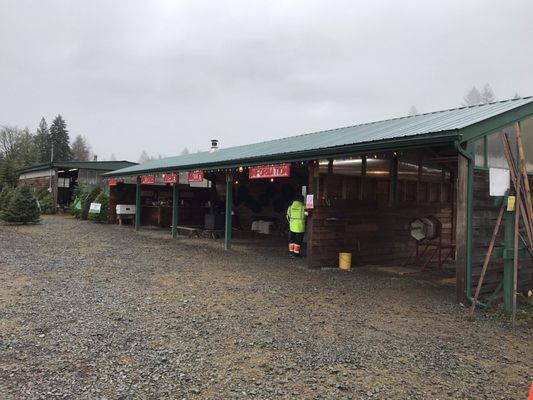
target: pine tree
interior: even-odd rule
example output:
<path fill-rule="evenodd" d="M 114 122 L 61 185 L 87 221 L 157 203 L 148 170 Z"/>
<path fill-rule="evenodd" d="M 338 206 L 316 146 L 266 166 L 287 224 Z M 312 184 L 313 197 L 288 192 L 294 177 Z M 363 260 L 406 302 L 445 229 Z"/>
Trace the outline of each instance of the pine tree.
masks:
<path fill-rule="evenodd" d="M 72 160 L 72 152 L 70 146 L 70 140 L 68 132 L 66 123 L 60 114 L 54 120 L 50 128 L 51 141 L 53 146 L 53 161 L 68 161 Z"/>
<path fill-rule="evenodd" d="M 87 139 L 83 136 L 77 135 L 71 146 L 72 154 L 72 159 L 75 161 L 90 161 L 90 155 L 91 147 L 88 143 Z"/>
<path fill-rule="evenodd" d="M 40 163 L 50 162 L 51 137 L 45 118 L 43 117 L 40 122 L 38 128 L 34 137 L 34 141 L 36 149 L 38 161 Z"/>
<path fill-rule="evenodd" d="M 12 197 L 13 190 L 10 186 L 6 185 L 4 185 L 0 193 L 0 211 L 4 210 L 9 202 L 11 195 Z"/>
<path fill-rule="evenodd" d="M 488 83 L 486 83 L 480 94 L 481 94 L 482 105 L 483 104 L 487 104 L 495 101 L 497 99 L 496 98 L 493 91 L 491 87 Z"/>
<path fill-rule="evenodd" d="M 108 222 L 108 214 L 109 200 L 107 195 L 104 190 L 95 198 L 96 199 L 92 202 L 101 204 L 100 213 L 88 213 L 88 220 L 96 222 Z"/>
<path fill-rule="evenodd" d="M 483 99 L 482 98 L 481 94 L 478 89 L 474 86 L 472 88 L 464 98 L 464 101 L 463 106 L 470 106 L 482 104 Z"/>
<path fill-rule="evenodd" d="M 16 188 L 7 205 L 0 213 L 0 219 L 1 219 L 7 222 L 20 223 L 26 224 L 39 222 L 40 218 L 40 213 L 36 199 L 31 192 L 31 188 L 27 185 L 21 185 Z"/>
<path fill-rule="evenodd" d="M 0 164 L 0 185 L 2 186 L 6 185 L 11 187 L 15 187 L 18 181 L 18 175 L 16 171 L 16 166 L 14 161 L 10 160 L 6 160 Z"/>

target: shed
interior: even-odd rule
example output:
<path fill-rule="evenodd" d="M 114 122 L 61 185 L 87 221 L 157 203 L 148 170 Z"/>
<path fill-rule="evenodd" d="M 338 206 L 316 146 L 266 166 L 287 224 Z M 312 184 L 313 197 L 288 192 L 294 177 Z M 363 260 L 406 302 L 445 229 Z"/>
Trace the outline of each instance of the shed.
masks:
<path fill-rule="evenodd" d="M 136 179 L 136 203 L 140 204 L 141 176 L 203 171 L 215 187 L 225 187 L 225 249 L 231 248 L 233 202 L 244 182 L 251 185 L 251 169 L 288 165 L 298 175 L 297 190 L 313 195 L 314 207 L 308 220 L 307 263 L 309 267 L 335 266 L 339 251 L 352 252 L 355 264 L 376 263 L 390 263 L 403 264 L 417 247 L 409 232 L 410 223 L 415 219 L 428 216 L 436 217 L 442 225 L 441 237 L 452 251 L 456 272 L 457 301 L 472 299 L 472 290 L 480 274 L 481 266 L 501 198 L 490 198 L 488 191 L 488 169 L 494 167 L 506 168 L 499 133 L 505 132 L 511 135 L 520 128 L 524 142 L 528 172 L 533 174 L 533 97 L 526 97 L 487 104 L 446 110 L 335 129 L 212 151 L 167 158 L 121 169 L 103 175 L 119 179 Z M 484 288 L 487 293 L 498 291 L 509 282 L 509 272 L 502 259 L 496 260 Z M 520 261 L 519 284 L 521 289 L 533 287 L 533 267 L 529 256 Z M 173 191 L 173 226 L 177 226 L 179 186 L 175 185 Z M 141 212 L 138 206 L 135 227 L 139 229 Z M 275 176 L 275 182 L 288 178 Z M 503 245 L 503 236 L 498 242 Z"/>
<path fill-rule="evenodd" d="M 19 182 L 26 184 L 32 187 L 35 192 L 47 190 L 54 194 L 55 202 L 60 206 L 67 206 L 73 199 L 72 197 L 74 188 L 79 185 L 105 185 L 105 181 L 102 177 L 103 173 L 136 165 L 136 163 L 127 161 L 58 161 L 33 165 L 22 169 L 18 171 L 19 177 Z"/>

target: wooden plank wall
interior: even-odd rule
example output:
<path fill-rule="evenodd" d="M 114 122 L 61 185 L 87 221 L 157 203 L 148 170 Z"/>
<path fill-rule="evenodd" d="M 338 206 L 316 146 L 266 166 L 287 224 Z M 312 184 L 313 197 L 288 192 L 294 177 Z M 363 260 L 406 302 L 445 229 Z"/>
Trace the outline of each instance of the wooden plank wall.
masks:
<path fill-rule="evenodd" d="M 309 240 L 309 267 L 336 267 L 338 263 L 338 252 L 352 252 L 352 266 L 361 266 L 371 264 L 381 264 L 402 265 L 415 250 L 415 241 L 409 236 L 409 226 L 412 219 L 432 215 L 439 219 L 443 224 L 443 239 L 448 242 L 451 240 L 453 228 L 452 219 L 452 203 L 453 193 L 451 184 L 440 183 L 423 185 L 422 188 L 414 182 L 398 182 L 399 201 L 390 200 L 390 179 L 363 178 L 333 175 L 321 175 L 319 179 L 319 195 L 310 219 Z M 418 194 L 423 199 L 412 201 L 401 200 L 415 198 Z M 359 192 L 364 186 L 364 193 Z"/>
<path fill-rule="evenodd" d="M 474 176 L 473 230 L 473 268 L 472 273 L 473 277 L 472 282 L 474 291 L 477 285 L 483 263 L 496 221 L 499 210 L 499 206 L 495 204 L 494 198 L 489 196 L 489 175 L 487 170 L 476 170 Z M 503 278 L 503 262 L 501 259 L 493 258 L 490 263 L 485 277 L 482 293 L 487 293 L 492 292 Z M 530 256 L 520 260 L 519 279 L 519 290 L 531 289 L 533 286 L 533 260 Z M 502 226 L 496 242 L 496 246 L 503 246 L 504 235 Z M 530 176 L 530 182 L 533 183 L 533 179 Z M 522 236 L 526 238 L 525 231 Z"/>

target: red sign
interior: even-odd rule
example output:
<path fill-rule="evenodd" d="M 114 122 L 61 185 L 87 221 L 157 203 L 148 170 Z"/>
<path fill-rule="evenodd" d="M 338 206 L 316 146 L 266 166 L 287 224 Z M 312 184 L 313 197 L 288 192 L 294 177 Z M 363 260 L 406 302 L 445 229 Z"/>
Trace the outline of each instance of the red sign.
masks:
<path fill-rule="evenodd" d="M 141 176 L 141 184 L 155 184 L 156 180 L 156 179 L 155 175 L 149 175 L 147 176 Z"/>
<path fill-rule="evenodd" d="M 203 182 L 204 178 L 204 172 L 202 171 L 192 171 L 188 173 L 188 181 L 189 183 L 194 182 Z"/>
<path fill-rule="evenodd" d="M 290 164 L 277 164 L 279 165 L 265 166 L 258 166 L 249 168 L 249 179 L 275 178 L 286 177 L 290 177 Z"/>
<path fill-rule="evenodd" d="M 119 181 L 115 178 L 112 178 L 108 179 L 108 185 L 111 186 L 117 186 L 118 182 Z"/>
<path fill-rule="evenodd" d="M 165 174 L 164 173 L 163 178 L 164 183 L 168 183 L 173 184 L 178 182 L 178 174 Z"/>

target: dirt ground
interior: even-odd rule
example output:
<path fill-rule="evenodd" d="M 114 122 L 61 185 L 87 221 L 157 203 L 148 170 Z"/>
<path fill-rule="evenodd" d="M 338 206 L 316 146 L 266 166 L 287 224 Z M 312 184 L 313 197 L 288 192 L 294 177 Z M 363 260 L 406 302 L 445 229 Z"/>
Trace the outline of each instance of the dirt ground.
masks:
<path fill-rule="evenodd" d="M 472 321 L 466 317 L 464 308 L 454 302 L 454 287 L 437 285 L 410 275 L 397 275 L 366 268 L 346 272 L 334 270 L 307 270 L 304 260 L 288 258 L 283 247 L 244 239 L 236 241 L 233 250 L 225 253 L 220 240 L 180 238 L 173 240 L 163 232 L 146 230 L 136 233 L 130 227 L 93 224 L 59 216 L 45 218 L 40 226 L 0 226 L 0 399 L 76 398 L 99 399 L 223 399 L 244 398 L 345 399 L 526 399 L 533 376 L 533 330 L 523 327 L 513 328 L 506 322 L 482 315 Z"/>

